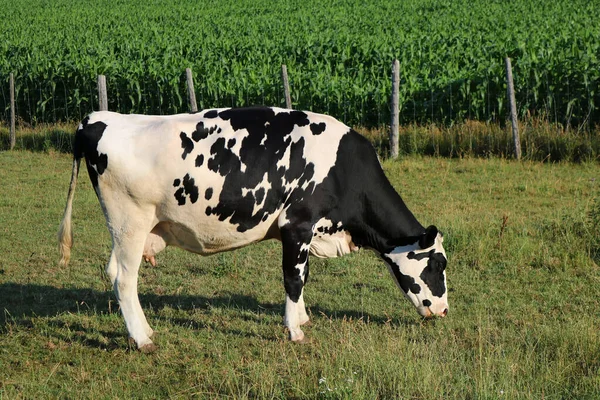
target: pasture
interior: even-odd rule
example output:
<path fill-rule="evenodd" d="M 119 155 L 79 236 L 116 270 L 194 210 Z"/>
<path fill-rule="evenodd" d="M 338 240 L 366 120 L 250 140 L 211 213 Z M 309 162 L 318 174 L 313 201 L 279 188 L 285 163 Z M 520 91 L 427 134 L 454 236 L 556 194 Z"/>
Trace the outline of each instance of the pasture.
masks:
<path fill-rule="evenodd" d="M 17 151 L 0 154 L 0 398 L 178 398 L 469 399 L 591 399 L 600 397 L 600 267 L 600 172 L 596 163 L 570 164 L 519 163 L 500 159 L 447 159 L 412 156 L 384 163 L 385 172 L 422 224 L 436 224 L 444 233 L 448 256 L 449 316 L 442 320 L 423 321 L 395 286 L 383 263 L 367 251 L 336 259 L 323 260 L 311 258 L 311 275 L 304 295 L 313 324 L 305 330 L 311 344 L 299 345 L 287 341 L 282 322 L 284 298 L 280 261 L 280 244 L 273 241 L 210 257 L 200 257 L 171 247 L 158 256 L 158 267 L 144 266 L 140 272 L 140 298 L 150 323 L 157 332 L 158 353 L 143 355 L 128 344 L 125 327 L 104 269 L 111 247 L 103 216 L 84 169 L 80 175 L 74 206 L 75 243 L 69 268 L 59 268 L 56 232 L 63 211 L 71 169 L 71 156 L 52 151 L 41 153 Z"/>

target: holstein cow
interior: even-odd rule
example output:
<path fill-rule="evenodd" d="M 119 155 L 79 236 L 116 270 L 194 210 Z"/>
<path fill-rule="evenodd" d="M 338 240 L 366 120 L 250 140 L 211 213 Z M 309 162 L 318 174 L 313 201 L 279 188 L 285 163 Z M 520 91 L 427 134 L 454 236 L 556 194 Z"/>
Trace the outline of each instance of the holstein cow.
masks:
<path fill-rule="evenodd" d="M 365 138 L 332 117 L 315 113 L 264 107 L 236 109 L 212 109 L 193 114 L 166 116 L 122 115 L 110 112 L 94 112 L 82 121 L 75 135 L 73 169 L 65 212 L 59 231 L 62 265 L 68 264 L 72 242 L 71 219 L 74 192 L 81 158 L 85 156 L 88 173 L 106 218 L 113 245 L 106 271 L 113 285 L 130 336 L 141 351 L 153 351 L 155 347 L 151 339 L 153 332 L 145 318 L 137 294 L 138 269 L 142 258 L 155 264 L 155 255 L 169 244 L 204 255 L 235 249 L 259 241 L 274 238 L 282 242 L 282 263 L 286 298 L 284 322 L 292 341 L 301 342 L 306 338 L 300 326 L 309 321 L 302 294 L 309 274 L 308 253 L 321 257 L 338 257 L 363 247 L 374 250 L 386 263 L 395 281 L 423 317 L 444 316 L 448 313 L 445 272 L 446 259 L 441 236 L 433 225 L 425 229 L 411 213 L 385 176 L 374 149 Z"/>

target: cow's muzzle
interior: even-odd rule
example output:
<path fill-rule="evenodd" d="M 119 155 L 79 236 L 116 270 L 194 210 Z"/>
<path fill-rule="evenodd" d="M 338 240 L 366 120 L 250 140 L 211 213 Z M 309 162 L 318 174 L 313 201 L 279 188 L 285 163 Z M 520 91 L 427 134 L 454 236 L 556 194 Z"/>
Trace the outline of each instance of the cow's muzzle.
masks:
<path fill-rule="evenodd" d="M 436 317 L 440 317 L 441 318 L 446 317 L 448 313 L 448 309 L 447 307 L 443 307 L 441 311 L 437 312 L 434 313 L 430 308 L 431 307 L 426 307 L 425 306 L 423 314 L 422 312 L 423 317 L 427 318 L 428 319 Z"/>

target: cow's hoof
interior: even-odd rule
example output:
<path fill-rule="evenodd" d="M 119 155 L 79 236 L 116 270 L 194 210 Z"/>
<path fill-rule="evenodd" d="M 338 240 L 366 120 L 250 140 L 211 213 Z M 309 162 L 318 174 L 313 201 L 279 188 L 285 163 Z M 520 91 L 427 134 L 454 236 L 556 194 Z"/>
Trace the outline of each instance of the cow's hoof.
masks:
<path fill-rule="evenodd" d="M 309 344 L 312 342 L 305 336 L 298 340 L 293 340 L 293 343 L 302 344 Z"/>
<path fill-rule="evenodd" d="M 149 343 L 142 346 L 137 349 L 142 353 L 147 354 L 151 354 L 157 351 L 158 350 L 158 346 L 153 343 Z"/>
<path fill-rule="evenodd" d="M 139 351 L 145 354 L 150 354 L 155 352 L 158 348 L 157 344 L 156 346 L 151 340 L 150 342 L 140 346 L 137 346 L 135 340 L 131 337 L 129 337 L 128 340 L 130 347 L 137 347 L 138 351 Z"/>
<path fill-rule="evenodd" d="M 289 340 L 290 340 L 295 343 L 300 343 L 304 344 L 305 343 L 309 343 L 309 341 L 302 330 L 298 329 L 293 329 L 295 330 L 289 330 Z"/>

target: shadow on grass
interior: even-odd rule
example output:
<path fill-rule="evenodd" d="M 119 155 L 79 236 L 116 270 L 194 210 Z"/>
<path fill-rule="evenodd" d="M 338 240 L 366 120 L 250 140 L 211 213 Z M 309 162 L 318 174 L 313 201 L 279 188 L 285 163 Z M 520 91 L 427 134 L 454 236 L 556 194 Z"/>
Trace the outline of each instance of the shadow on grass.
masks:
<path fill-rule="evenodd" d="M 60 288 L 49 286 L 29 284 L 5 283 L 0 285 L 0 303 L 3 309 L 0 315 L 0 334 L 6 334 L 14 326 L 30 329 L 35 326 L 34 318 L 55 317 L 65 313 L 86 314 L 91 317 L 102 314 L 111 314 L 119 311 L 113 291 L 100 291 L 84 288 Z M 252 311 L 258 315 L 265 314 L 283 318 L 284 303 L 262 303 L 250 296 L 228 293 L 214 297 L 179 295 L 161 295 L 146 293 L 139 295 L 143 310 L 171 307 L 178 310 L 191 311 L 215 309 L 228 310 L 240 312 L 239 318 L 246 319 L 259 320 L 241 311 Z M 65 334 L 57 333 L 66 330 L 74 333 L 69 340 L 76 340 L 84 345 L 96 348 L 110 349 L 120 347 L 117 343 L 123 336 L 121 331 L 116 332 L 87 327 L 86 324 L 66 322 L 59 319 L 46 322 L 49 326 L 57 328 L 56 336 L 66 340 Z M 341 320 L 345 319 L 362 320 L 381 325 L 390 323 L 402 326 L 419 324 L 418 318 L 391 318 L 381 315 L 374 315 L 356 310 L 332 310 L 316 306 L 308 307 L 314 318 L 324 317 L 331 320 Z M 179 326 L 195 329 L 211 328 L 231 335 L 254 337 L 254 334 L 224 327 L 220 325 L 179 318 L 167 318 L 170 322 Z M 97 339 L 100 334 L 105 340 Z"/>

